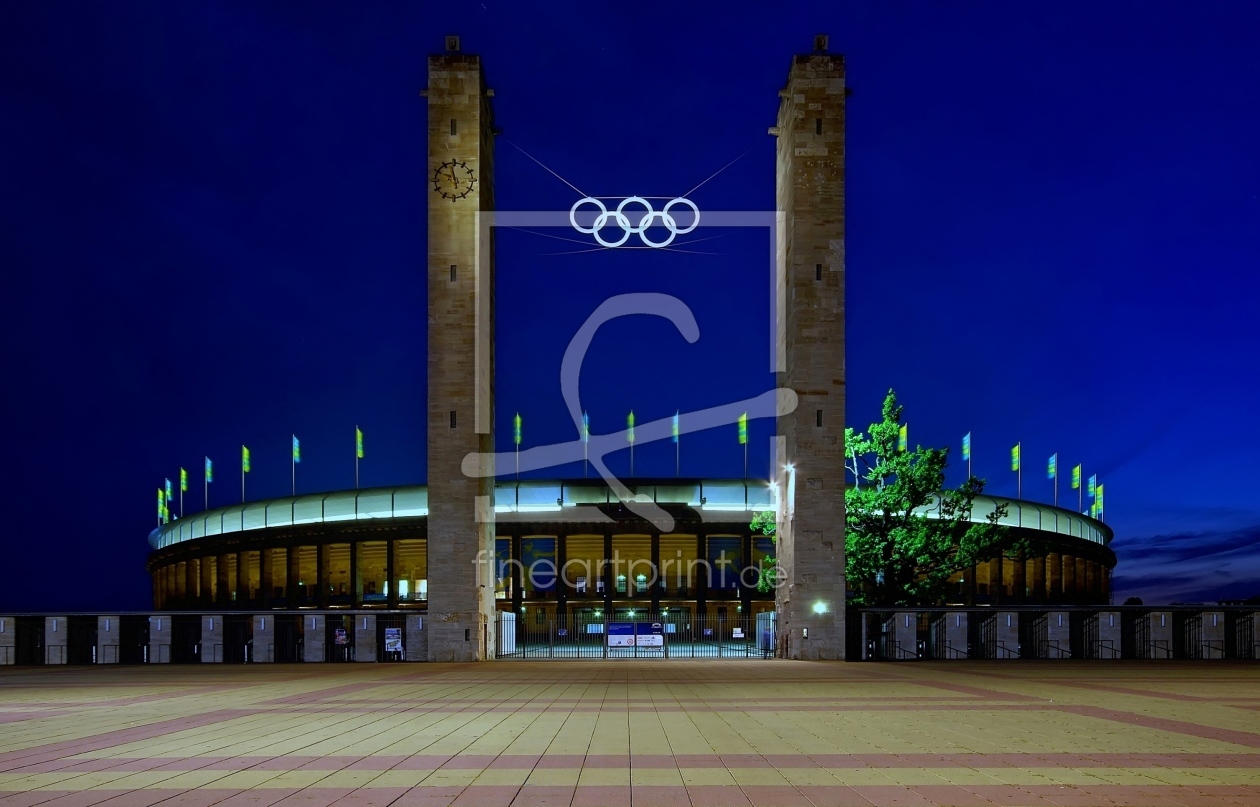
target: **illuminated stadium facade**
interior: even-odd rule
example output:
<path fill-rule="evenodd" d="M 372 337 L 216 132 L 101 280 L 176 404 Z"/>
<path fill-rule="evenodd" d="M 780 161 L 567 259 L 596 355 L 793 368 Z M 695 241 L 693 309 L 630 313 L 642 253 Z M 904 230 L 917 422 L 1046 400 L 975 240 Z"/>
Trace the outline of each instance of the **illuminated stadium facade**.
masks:
<path fill-rule="evenodd" d="M 446 52 L 429 57 L 426 89 L 428 150 L 427 375 L 427 485 L 300 496 L 216 509 L 165 524 L 151 536 L 155 608 L 290 614 L 282 618 L 250 617 L 255 643 L 277 648 L 268 658 L 286 658 L 298 611 L 308 654 L 321 642 L 335 649 L 356 630 L 369 642 L 373 620 L 363 609 L 388 611 L 374 624 L 409 637 L 408 658 L 469 662 L 506 655 L 530 624 L 556 626 L 535 642 L 573 641 L 574 633 L 607 635 L 604 653 L 613 645 L 612 627 L 651 614 L 650 627 L 680 639 L 698 620 L 714 620 L 679 645 L 756 639 L 756 650 L 789 659 L 841 659 L 846 657 L 845 502 L 845 63 L 819 35 L 812 52 L 793 56 L 770 135 L 776 138 L 776 210 L 704 216 L 704 226 L 759 226 L 767 233 L 772 389 L 757 398 L 682 415 L 682 430 L 733 425 L 742 412 L 774 420 L 769 480 L 499 481 L 494 437 L 495 319 L 495 227 L 555 218 L 585 234 L 600 228 L 589 197 L 566 212 L 500 211 L 495 208 L 493 96 L 478 56 L 461 53 L 458 37 L 447 37 Z M 1045 539 L 1045 557 L 995 559 L 958 576 L 952 601 L 967 604 L 1108 602 L 1112 555 L 1109 529 L 1092 519 L 1058 508 L 1014 501 L 1006 524 Z M 657 215 L 672 237 L 698 226 L 702 211 L 678 198 Z M 665 295 L 621 295 L 600 305 L 586 324 L 627 297 L 653 297 L 655 302 L 609 316 L 668 315 L 662 298 L 691 315 L 684 302 Z M 648 226 L 621 213 L 652 205 L 630 196 L 601 220 L 626 238 Z M 577 460 L 562 445 L 530 448 L 527 458 L 555 448 L 550 460 L 524 469 L 533 474 Z M 777 541 L 751 534 L 750 518 L 768 508 L 776 511 Z M 779 582 L 768 592 L 757 591 L 758 568 L 772 550 Z M 152 645 L 193 646 L 169 632 L 182 623 L 158 619 Z M 207 617 L 198 634 L 209 659 L 225 621 Z M 567 350 L 559 379 L 570 411 L 577 420 L 576 379 L 565 389 Z M 997 503 L 982 496 L 973 515 L 982 520 Z M 609 435 L 591 436 L 589 449 L 604 451 Z M 383 633 L 374 641 L 387 652 L 392 638 Z M 671 318 L 682 333 L 686 317 Z"/>
<path fill-rule="evenodd" d="M 774 609 L 774 596 L 756 591 L 757 568 L 772 548 L 770 540 L 749 530 L 753 514 L 775 507 L 771 490 L 764 480 L 629 480 L 632 493 L 661 505 L 675 518 L 675 530 L 665 533 L 625 508 L 608 487 L 596 480 L 530 481 L 497 486 L 495 558 L 482 564 L 492 582 L 497 610 L 545 619 L 586 614 L 614 618 L 630 613 L 725 616 L 733 621 Z M 430 579 L 427 487 L 409 486 L 287 497 L 215 509 L 166 524 L 150 534 L 155 607 L 162 610 L 359 609 L 427 610 Z M 1049 505 L 980 496 L 971 518 L 981 523 L 999 502 L 1009 505 L 1003 522 L 1015 537 L 1030 537 L 1049 549 L 1044 556 L 995 558 L 960 576 L 949 604 L 1106 604 L 1109 599 L 1109 578 L 1116 559 L 1109 547 L 1112 530 L 1091 517 Z"/>

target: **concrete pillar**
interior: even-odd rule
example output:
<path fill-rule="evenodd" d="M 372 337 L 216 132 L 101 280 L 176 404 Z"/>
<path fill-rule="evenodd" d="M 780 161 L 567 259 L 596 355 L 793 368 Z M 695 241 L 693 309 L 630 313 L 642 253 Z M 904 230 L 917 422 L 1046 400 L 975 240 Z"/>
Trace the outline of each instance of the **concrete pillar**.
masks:
<path fill-rule="evenodd" d="M 353 617 L 353 623 L 355 650 L 355 662 L 376 662 L 378 657 L 377 650 L 376 615 L 360 614 Z"/>
<path fill-rule="evenodd" d="M 303 642 L 303 662 L 318 663 L 325 661 L 325 619 L 324 615 L 304 614 L 302 618 Z"/>
<path fill-rule="evenodd" d="M 1122 652 L 1122 637 L 1121 616 L 1119 612 L 1111 611 L 1104 611 L 1096 614 L 1097 626 L 1097 646 L 1090 651 L 1095 659 L 1120 659 Z"/>
<path fill-rule="evenodd" d="M 1026 571 L 1026 560 L 1021 554 L 1011 561 L 1012 567 L 1012 602 L 1018 604 L 1026 602 L 1028 598 Z"/>
<path fill-rule="evenodd" d="M 893 638 L 893 644 L 889 651 L 889 660 L 913 660 L 917 658 L 917 613 L 907 612 L 895 612 L 886 625 Z"/>
<path fill-rule="evenodd" d="M 425 627 L 425 617 L 421 615 L 410 615 L 406 616 L 405 635 L 406 661 L 428 661 L 427 634 Z"/>
<path fill-rule="evenodd" d="M 1152 659 L 1169 659 L 1173 657 L 1173 620 L 1171 612 L 1160 611 L 1147 614 L 1138 619 L 1146 622 L 1147 640 L 1146 647 L 1137 647 L 1138 657 Z"/>
<path fill-rule="evenodd" d="M 199 561 L 200 584 L 199 589 L 199 603 L 202 608 L 214 604 L 214 591 L 216 582 L 215 569 L 215 560 L 213 556 L 203 556 Z"/>
<path fill-rule="evenodd" d="M 275 659 L 275 616 L 271 614 L 263 614 L 251 617 L 253 624 L 253 648 L 251 661 L 258 663 L 273 663 Z"/>
<path fill-rule="evenodd" d="M 1051 659 L 1071 658 L 1071 642 L 1069 613 L 1061 611 L 1053 611 L 1046 614 L 1046 646 L 1044 650 L 1044 657 Z"/>
<path fill-rule="evenodd" d="M 1208 611 L 1201 614 L 1200 648 L 1197 657 L 1203 659 L 1225 659 L 1225 614 L 1221 611 Z"/>
<path fill-rule="evenodd" d="M 1061 553 L 1049 553 L 1046 558 L 1048 579 L 1048 601 L 1052 603 L 1061 603 L 1063 599 L 1063 567 Z"/>
<path fill-rule="evenodd" d="M 149 643 L 147 663 L 154 664 L 163 664 L 170 663 L 172 632 L 172 618 L 167 615 L 149 616 Z"/>
<path fill-rule="evenodd" d="M 968 620 L 969 616 L 966 612 L 957 611 L 945 613 L 944 618 L 945 641 L 944 658 L 949 659 L 964 659 L 968 657 L 967 639 L 968 635 Z"/>
<path fill-rule="evenodd" d="M 12 665 L 16 663 L 16 626 L 14 618 L 0 616 L 0 665 Z"/>
<path fill-rule="evenodd" d="M 1077 567 L 1075 557 L 1065 554 L 1061 556 L 1062 564 L 1063 596 L 1061 602 L 1066 603 L 1077 602 L 1078 593 L 1077 586 L 1077 577 L 1076 573 Z"/>
<path fill-rule="evenodd" d="M 197 559 L 190 559 L 185 564 L 185 592 L 184 607 L 191 608 L 196 608 L 200 601 L 200 584 L 199 563 Z"/>
<path fill-rule="evenodd" d="M 844 455 L 845 399 L 845 291 L 844 238 L 845 68 L 842 56 L 826 53 L 826 42 L 818 42 L 815 52 L 793 58 L 786 86 L 781 92 L 776 124 L 770 131 L 776 138 L 776 209 L 784 213 L 776 232 L 774 289 L 777 309 L 771 318 L 775 346 L 772 355 L 778 386 L 793 389 L 799 400 L 796 410 L 778 417 L 772 447 L 781 507 L 776 554 L 785 580 L 776 590 L 777 629 L 787 638 L 786 655 L 803 659 L 843 659 L 845 654 Z"/>
<path fill-rule="evenodd" d="M 1042 603 L 1047 601 L 1046 580 L 1046 572 L 1047 560 L 1043 555 L 1029 559 L 1028 564 L 1028 578 L 1030 582 L 1031 594 L 1031 601 L 1035 603 Z"/>
<path fill-rule="evenodd" d="M 208 615 L 202 617 L 200 652 L 200 659 L 202 663 L 221 663 L 223 659 L 223 617 L 219 615 Z"/>
<path fill-rule="evenodd" d="M 992 650 L 994 658 L 1020 658 L 1019 641 L 1019 616 L 1018 612 L 1000 611 L 989 618 L 995 621 L 995 646 Z"/>
<path fill-rule="evenodd" d="M 1260 612 L 1252 614 L 1250 617 L 1240 617 L 1243 618 L 1250 618 L 1252 621 L 1252 645 L 1250 649 L 1250 655 L 1248 657 L 1254 660 L 1260 658 Z M 1244 652 L 1244 648 L 1239 648 L 1240 655 Z"/>
<path fill-rule="evenodd" d="M 115 615 L 97 616 L 97 638 L 95 664 L 118 664 L 120 659 L 120 634 L 119 617 Z"/>
<path fill-rule="evenodd" d="M 65 616 L 51 616 L 45 618 L 45 664 L 54 665 L 66 664 L 68 660 L 68 622 Z"/>

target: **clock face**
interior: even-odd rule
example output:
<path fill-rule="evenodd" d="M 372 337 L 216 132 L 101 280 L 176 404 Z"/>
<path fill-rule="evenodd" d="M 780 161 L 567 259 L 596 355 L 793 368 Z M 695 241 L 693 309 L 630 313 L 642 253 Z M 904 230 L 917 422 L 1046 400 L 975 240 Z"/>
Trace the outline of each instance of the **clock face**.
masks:
<path fill-rule="evenodd" d="M 472 190 L 476 180 L 473 170 L 462 161 L 449 161 L 442 164 L 435 169 L 433 177 L 434 190 L 442 196 L 453 201 L 466 197 Z"/>

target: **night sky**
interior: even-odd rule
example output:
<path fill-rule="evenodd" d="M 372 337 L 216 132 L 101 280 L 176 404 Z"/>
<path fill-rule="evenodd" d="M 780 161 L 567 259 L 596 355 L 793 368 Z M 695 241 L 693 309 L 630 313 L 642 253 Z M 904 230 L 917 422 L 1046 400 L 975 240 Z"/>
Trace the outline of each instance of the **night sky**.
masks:
<path fill-rule="evenodd" d="M 425 62 L 451 32 L 483 60 L 501 129 L 495 174 L 500 210 L 567 210 L 579 196 L 539 163 L 590 195 L 688 194 L 703 211 L 774 209 L 774 118 L 791 57 L 824 31 L 848 65 L 847 223 L 848 422 L 864 429 L 890 386 L 904 402 L 912 443 L 953 447 L 952 482 L 962 479 L 958 440 L 972 431 L 975 470 L 996 494 L 1015 495 L 1008 449 L 1023 442 L 1025 497 L 1050 501 L 1046 457 L 1100 476 L 1117 540 L 1117 600 L 1204 601 L 1260 594 L 1260 372 L 1257 368 L 1260 150 L 1260 6 L 1247 2 L 885 3 L 701 4 L 473 3 L 132 3 L 11 2 L 0 4 L 0 320 L 4 372 L 0 610 L 139 609 L 151 606 L 145 563 L 158 485 L 189 469 L 188 512 L 202 508 L 202 457 L 216 460 L 211 506 L 240 501 L 239 445 L 252 449 L 249 498 L 289 495 L 291 433 L 301 437 L 300 492 L 352 487 L 354 426 L 366 432 L 363 486 L 424 482 L 426 203 Z M 664 319 L 641 317 L 602 328 L 582 370 L 583 400 L 595 432 L 619 430 L 632 406 L 641 422 L 756 395 L 768 388 L 768 242 L 759 232 L 718 229 L 678 238 L 677 250 L 592 250 L 590 237 L 560 229 L 498 233 L 497 447 L 510 448 L 512 413 L 522 412 L 526 446 L 575 438 L 559 395 L 559 361 L 574 331 L 607 296 L 631 291 L 675 294 L 695 312 L 701 339 L 689 345 Z M 683 475 L 742 476 L 744 457 L 732 427 L 683 438 Z M 663 442 L 636 448 L 637 475 L 673 475 L 673 445 Z M 751 424 L 750 472 L 765 477 L 770 422 Z M 579 464 L 534 475 L 581 476 Z M 627 475 L 624 451 L 609 464 Z"/>

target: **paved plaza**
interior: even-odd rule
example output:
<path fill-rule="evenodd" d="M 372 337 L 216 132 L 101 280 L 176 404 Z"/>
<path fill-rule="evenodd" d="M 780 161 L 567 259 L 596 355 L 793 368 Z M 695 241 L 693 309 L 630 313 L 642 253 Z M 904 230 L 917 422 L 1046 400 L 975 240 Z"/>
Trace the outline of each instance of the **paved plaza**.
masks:
<path fill-rule="evenodd" d="M 984 662 L 865 664 L 709 660 L 656 662 L 515 662 L 451 665 L 294 665 L 0 669 L 0 807 L 330 807 L 438 807 L 444 805 L 817 805 L 1260 805 L 1260 665 L 1164 662 Z"/>

